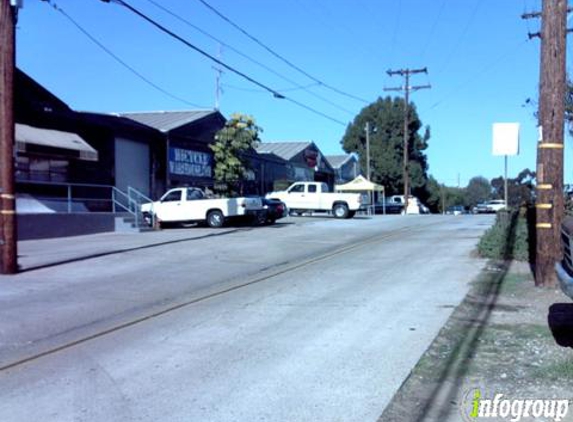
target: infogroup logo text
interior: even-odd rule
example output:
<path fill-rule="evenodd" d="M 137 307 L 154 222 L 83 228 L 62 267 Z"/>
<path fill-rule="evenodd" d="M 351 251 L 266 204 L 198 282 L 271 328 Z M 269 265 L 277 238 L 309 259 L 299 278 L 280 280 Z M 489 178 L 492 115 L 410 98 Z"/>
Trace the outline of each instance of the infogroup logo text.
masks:
<path fill-rule="evenodd" d="M 536 420 L 541 417 L 559 422 L 566 416 L 569 410 L 569 399 L 553 399 L 549 400 L 537 399 L 514 399 L 506 398 L 504 394 L 498 393 L 491 398 L 484 398 L 480 389 L 474 389 L 466 392 L 464 403 L 462 410 L 462 415 L 466 421 L 478 421 L 492 418 L 505 419 L 512 422 L 518 422 L 523 419 Z"/>

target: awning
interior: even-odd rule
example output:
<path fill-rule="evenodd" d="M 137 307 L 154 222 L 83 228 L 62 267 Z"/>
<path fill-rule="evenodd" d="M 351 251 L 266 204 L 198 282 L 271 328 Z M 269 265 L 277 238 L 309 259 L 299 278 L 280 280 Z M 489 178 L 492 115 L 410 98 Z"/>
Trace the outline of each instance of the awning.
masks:
<path fill-rule="evenodd" d="M 34 145 L 51 148 L 56 148 L 62 150 L 68 150 L 74 152 L 74 157 L 82 160 L 93 161 L 98 161 L 98 152 L 78 135 L 74 133 L 48 129 L 39 128 L 17 123 L 15 126 L 15 133 L 16 147 L 19 152 L 27 152 L 27 145 Z"/>
<path fill-rule="evenodd" d="M 374 183 L 360 175 L 353 180 L 345 184 L 335 186 L 335 191 L 342 192 L 346 191 L 349 192 L 363 192 L 384 191 L 384 186 Z"/>

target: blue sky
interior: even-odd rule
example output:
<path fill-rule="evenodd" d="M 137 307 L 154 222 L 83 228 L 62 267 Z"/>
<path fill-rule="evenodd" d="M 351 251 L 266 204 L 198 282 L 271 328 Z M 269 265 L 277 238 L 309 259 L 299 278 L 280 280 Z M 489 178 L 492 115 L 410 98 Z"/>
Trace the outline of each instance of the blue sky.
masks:
<path fill-rule="evenodd" d="M 472 176 L 496 177 L 503 173 L 503 158 L 490 155 L 493 122 L 519 122 L 521 126 L 520 155 L 509 159 L 509 176 L 514 176 L 524 168 L 535 169 L 537 132 L 533 106 L 524 104 L 529 97 L 536 104 L 539 73 L 539 40 L 528 40 L 527 33 L 539 31 L 539 21 L 522 21 L 521 14 L 542 8 L 538 0 L 205 0 L 300 69 L 328 85 L 371 102 L 388 93 L 382 89 L 402 85 L 401 78 L 386 75 L 388 69 L 427 67 L 430 74 L 413 76 L 411 84 L 431 84 L 433 89 L 416 91 L 411 97 L 424 124 L 432 128 L 428 151 L 430 174 L 450 186 L 465 185 Z M 149 80 L 185 102 L 173 98 L 149 86 L 100 49 L 48 3 L 37 0 L 26 0 L 17 25 L 17 65 L 76 110 L 107 112 L 170 110 L 215 107 L 215 63 L 167 36 L 120 5 L 96 0 L 51 0 L 52 5 L 57 5 L 110 51 Z M 274 90 L 343 124 L 337 123 L 286 100 L 279 99 L 226 69 L 222 75 L 221 112 L 226 116 L 236 111 L 253 115 L 263 129 L 262 140 L 314 140 L 325 154 L 341 154 L 340 141 L 347 126 L 367 103 L 344 96 L 316 83 L 275 57 L 215 15 L 198 0 L 154 0 L 172 12 L 274 71 L 261 67 L 227 47 L 222 47 L 221 60 Z M 220 49 L 219 43 L 156 7 L 150 0 L 124 0 L 215 57 Z M 571 140 L 567 138 L 565 154 L 565 181 L 573 182 L 568 158 Z"/>

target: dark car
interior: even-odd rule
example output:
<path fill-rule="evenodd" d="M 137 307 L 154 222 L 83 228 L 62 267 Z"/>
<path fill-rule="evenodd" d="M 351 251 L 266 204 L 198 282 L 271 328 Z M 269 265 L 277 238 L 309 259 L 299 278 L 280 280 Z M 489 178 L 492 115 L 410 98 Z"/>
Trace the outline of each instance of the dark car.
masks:
<path fill-rule="evenodd" d="M 262 198 L 263 206 L 262 222 L 265 224 L 274 224 L 277 220 L 282 218 L 287 215 L 287 208 L 285 204 L 281 201 L 277 199 Z"/>
<path fill-rule="evenodd" d="M 447 208 L 445 213 L 449 215 L 458 215 L 467 214 L 467 212 L 464 206 L 458 205 L 454 205 L 456 206 L 451 206 Z"/>

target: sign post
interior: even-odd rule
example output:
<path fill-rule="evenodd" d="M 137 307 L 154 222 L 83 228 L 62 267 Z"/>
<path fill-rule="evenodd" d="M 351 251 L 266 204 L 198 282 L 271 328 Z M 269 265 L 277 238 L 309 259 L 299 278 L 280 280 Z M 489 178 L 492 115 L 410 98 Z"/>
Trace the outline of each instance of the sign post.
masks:
<path fill-rule="evenodd" d="M 492 152 L 494 156 L 504 156 L 504 196 L 505 206 L 507 209 L 509 205 L 508 184 L 508 156 L 514 156 L 519 154 L 519 131 L 520 127 L 519 123 L 493 123 L 493 148 Z"/>

